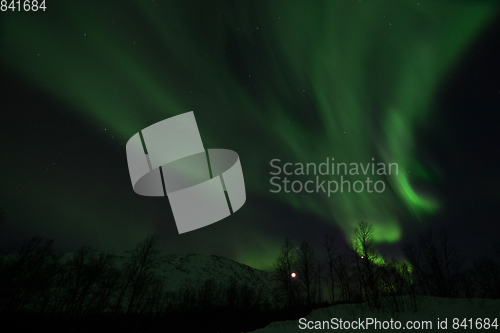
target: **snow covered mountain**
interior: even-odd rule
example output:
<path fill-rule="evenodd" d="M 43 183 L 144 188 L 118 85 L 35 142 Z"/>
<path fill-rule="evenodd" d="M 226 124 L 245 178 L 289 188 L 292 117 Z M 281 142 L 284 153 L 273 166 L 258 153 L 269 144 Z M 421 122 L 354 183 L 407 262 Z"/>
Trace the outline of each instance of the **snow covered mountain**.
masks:
<path fill-rule="evenodd" d="M 160 264 L 156 270 L 156 275 L 165 278 L 165 291 L 177 291 L 184 287 L 200 287 L 208 280 L 213 280 L 214 282 L 223 286 L 228 286 L 234 280 L 240 285 L 245 285 L 255 290 L 259 290 L 267 294 L 271 293 L 274 283 L 270 272 L 262 271 L 223 257 L 214 255 L 207 256 L 195 254 L 190 254 L 186 255 L 166 255 L 160 257 Z M 118 256 L 117 262 L 126 261 L 126 256 Z"/>

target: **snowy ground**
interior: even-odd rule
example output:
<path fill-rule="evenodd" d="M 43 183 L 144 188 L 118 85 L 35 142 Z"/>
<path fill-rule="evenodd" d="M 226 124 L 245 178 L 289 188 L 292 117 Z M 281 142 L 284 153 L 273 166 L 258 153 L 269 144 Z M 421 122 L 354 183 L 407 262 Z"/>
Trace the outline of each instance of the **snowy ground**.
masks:
<path fill-rule="evenodd" d="M 367 303 L 338 305 L 312 311 L 305 319 L 275 322 L 262 329 L 252 331 L 256 333 L 295 332 L 314 331 L 318 332 L 325 331 L 337 331 L 335 323 L 340 327 L 340 318 L 344 328 L 350 325 L 350 329 L 344 329 L 340 331 L 361 331 L 365 332 L 396 331 L 400 323 L 400 330 L 408 330 L 414 325 L 412 330 L 429 332 L 458 331 L 475 331 L 500 332 L 500 300 L 482 299 L 455 299 L 431 297 L 420 297 L 418 301 L 418 311 L 414 312 L 412 308 L 401 313 L 393 314 L 387 311 L 368 310 Z M 444 319 L 448 324 L 445 330 Z M 357 328 L 360 322 L 365 324 Z M 442 328 L 437 328 L 439 322 Z M 406 303 L 411 302 L 408 297 Z M 485 324 L 489 321 L 490 325 Z M 494 327 L 495 323 L 499 326 Z"/>

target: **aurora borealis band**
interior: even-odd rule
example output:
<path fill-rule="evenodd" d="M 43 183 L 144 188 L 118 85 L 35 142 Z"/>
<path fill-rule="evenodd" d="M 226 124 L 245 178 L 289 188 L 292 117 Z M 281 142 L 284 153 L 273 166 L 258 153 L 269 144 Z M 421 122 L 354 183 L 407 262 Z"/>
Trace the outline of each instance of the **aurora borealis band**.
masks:
<path fill-rule="evenodd" d="M 474 136 L 469 133 L 488 133 L 492 122 L 477 115 L 498 112 L 500 86 L 485 79 L 481 88 L 489 102 L 481 105 L 482 95 L 459 104 L 450 99 L 467 90 L 469 63 L 483 63 L 484 53 L 473 52 L 490 35 L 499 16 L 500 3 L 493 1 L 172 1 L 147 1 L 47 1 L 47 11 L 34 13 L 2 12 L 0 17 L 0 62 L 3 81 L 0 154 L 0 207 L 6 212 L 7 222 L 0 230 L 1 243 L 35 234 L 54 239 L 63 248 L 71 251 L 84 244 L 108 251 L 126 251 L 149 233 L 158 233 L 167 253 L 218 254 L 258 268 L 266 268 L 273 262 L 285 236 L 315 242 L 331 231 L 350 240 L 355 225 L 364 220 L 374 224 L 376 242 L 389 246 L 411 237 L 414 230 L 453 220 L 469 214 L 500 216 L 488 203 L 498 202 L 500 181 L 492 160 L 487 157 L 469 162 L 459 149 L 481 152 L 498 136 Z M 132 191 L 124 147 L 128 139 L 140 130 L 163 119 L 193 110 L 205 148 L 225 147 L 240 154 L 248 200 L 238 213 L 199 231 L 178 235 L 167 198 L 139 197 Z M 348 163 L 398 163 L 399 174 L 378 176 L 387 184 L 384 193 L 337 193 L 330 197 L 320 193 L 271 193 L 271 159 L 294 163 L 322 163 L 327 157 Z M 478 244 L 497 221 L 491 222 L 476 237 L 468 232 L 472 244 Z M 449 119 L 454 114 L 475 114 L 479 126 L 466 117 Z M 471 141 L 484 148 L 468 146 Z M 462 223 L 481 224 L 485 220 Z"/>

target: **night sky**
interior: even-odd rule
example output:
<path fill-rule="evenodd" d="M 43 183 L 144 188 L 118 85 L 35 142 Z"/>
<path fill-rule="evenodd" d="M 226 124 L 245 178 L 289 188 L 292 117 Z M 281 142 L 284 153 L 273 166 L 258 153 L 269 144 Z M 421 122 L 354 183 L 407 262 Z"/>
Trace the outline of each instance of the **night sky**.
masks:
<path fill-rule="evenodd" d="M 354 226 L 364 220 L 374 225 L 376 242 L 390 255 L 400 255 L 402 244 L 428 228 L 446 228 L 463 253 L 472 257 L 488 252 L 490 242 L 500 235 L 499 116 L 500 102 L 500 3 L 496 1 L 178 1 L 46 1 L 46 12 L 0 12 L 0 207 L 5 211 L 6 221 L 0 228 L 0 246 L 6 247 L 32 235 L 55 239 L 56 249 L 69 252 L 87 244 L 100 251 L 126 251 L 151 232 L 159 234 L 164 253 L 217 254 L 259 268 L 268 268 L 275 259 L 285 237 L 313 242 L 318 249 L 325 234 L 334 234 L 340 243 L 351 240 Z M 246 205 L 228 218 L 202 229 L 179 235 L 167 198 L 137 196 L 132 189 L 124 146 L 130 137 L 151 124 L 193 110 L 205 148 L 226 148 L 239 153 L 247 192 Z M 386 186 L 382 193 L 279 193 L 272 193 L 270 160 L 280 159 L 282 163 L 322 163 L 331 158 L 344 163 L 398 163 L 398 175 L 378 175 Z M 290 176 L 290 180 L 310 180 L 314 176 Z"/>

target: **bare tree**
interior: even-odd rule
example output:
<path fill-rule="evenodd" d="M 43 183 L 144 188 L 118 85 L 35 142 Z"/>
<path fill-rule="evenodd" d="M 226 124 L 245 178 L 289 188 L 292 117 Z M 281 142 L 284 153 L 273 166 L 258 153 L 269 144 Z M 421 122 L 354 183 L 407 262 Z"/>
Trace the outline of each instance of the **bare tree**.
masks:
<path fill-rule="evenodd" d="M 317 265 L 316 284 L 317 297 L 317 301 L 320 305 L 323 301 L 323 299 L 322 292 L 323 291 L 322 284 L 322 270 L 323 264 L 320 262 L 318 262 Z"/>
<path fill-rule="evenodd" d="M 53 240 L 48 240 L 38 237 L 32 237 L 22 243 L 17 256 L 16 256 L 6 264 L 5 270 L 6 276 L 1 277 L 8 289 L 1 293 L 5 298 L 4 309 L 11 311 L 39 311 L 43 312 L 50 298 L 55 276 L 59 265 L 60 256 L 54 253 L 53 248 Z"/>
<path fill-rule="evenodd" d="M 479 260 L 474 262 L 474 266 L 473 279 L 478 292 L 478 296 L 484 298 L 500 298 L 500 265 L 490 258 L 483 257 Z"/>
<path fill-rule="evenodd" d="M 462 270 L 463 264 L 463 258 L 459 254 L 455 246 L 451 242 L 448 235 L 445 230 L 442 230 L 439 235 L 439 240 L 441 247 L 443 262 L 445 279 L 445 283 L 447 287 L 446 291 L 450 297 L 458 297 L 460 293 L 459 286 L 459 279 L 463 272 Z"/>
<path fill-rule="evenodd" d="M 327 268 L 328 289 L 330 293 L 331 302 L 334 303 L 335 301 L 335 261 L 337 254 L 337 249 L 334 244 L 334 237 L 330 235 L 330 236 L 326 235 L 325 238 L 324 245 L 327 255 L 327 260 L 326 264 Z"/>
<path fill-rule="evenodd" d="M 134 309 L 135 304 L 138 298 L 147 290 L 148 284 L 155 277 L 154 270 L 159 265 L 159 256 L 160 250 L 158 246 L 158 235 L 149 235 L 146 239 L 139 243 L 136 247 L 130 254 L 124 268 L 124 275 L 117 302 L 117 308 L 120 309 L 123 302 L 128 295 L 128 304 L 126 314 L 131 313 Z"/>
<path fill-rule="evenodd" d="M 341 252 L 336 255 L 333 262 L 335 278 L 338 282 L 340 293 L 342 300 L 348 302 L 352 301 L 352 275 L 353 275 L 351 267 L 348 256 L 345 252 Z"/>
<path fill-rule="evenodd" d="M 415 275 L 422 293 L 430 295 L 442 297 L 457 297 L 460 293 L 459 287 L 460 283 L 460 278 L 464 273 L 462 269 L 463 264 L 463 260 L 450 240 L 446 232 L 442 230 L 436 237 L 431 229 L 426 232 L 418 236 L 418 246 L 416 249 L 411 245 L 405 245 L 405 254 L 415 270 Z"/>
<path fill-rule="evenodd" d="M 318 263 L 315 252 L 308 242 L 302 242 L 299 248 L 297 265 L 298 269 L 298 277 L 301 286 L 305 294 L 306 300 L 309 306 L 313 305 L 314 301 L 314 292 L 315 284 L 318 272 L 317 269 L 317 265 Z"/>
<path fill-rule="evenodd" d="M 352 250 L 358 270 L 358 278 L 362 292 L 370 303 L 373 302 L 372 305 L 379 307 L 379 292 L 376 277 L 379 268 L 376 263 L 379 261 L 380 257 L 373 244 L 374 237 L 373 236 L 374 230 L 372 225 L 365 222 L 361 222 L 354 228 L 354 239 L 352 243 Z"/>
<path fill-rule="evenodd" d="M 413 307 L 416 312 L 416 299 L 411 286 L 412 283 L 410 275 L 411 270 L 407 263 L 402 260 L 398 260 L 393 258 L 380 268 L 379 272 L 380 274 L 380 281 L 382 292 L 384 295 L 384 304 L 394 313 L 406 311 L 409 305 L 407 300 L 404 296 L 410 294 L 413 298 Z"/>
<path fill-rule="evenodd" d="M 68 313 L 75 316 L 81 316 L 90 313 L 97 313 L 105 308 L 109 306 L 109 299 L 113 290 L 115 285 L 110 282 L 117 282 L 117 273 L 113 266 L 114 260 L 113 256 L 105 253 L 97 253 L 91 250 L 90 247 L 83 247 L 76 251 L 72 258 L 66 265 L 66 276 L 63 286 L 66 296 L 65 306 Z M 108 281 L 111 277 L 112 281 Z"/>
<path fill-rule="evenodd" d="M 280 289 L 285 295 L 286 301 L 289 306 L 293 306 L 295 302 L 295 289 L 292 283 L 292 276 L 293 270 L 296 264 L 297 258 L 292 241 L 288 238 L 286 238 L 283 244 L 279 255 L 273 268 L 275 280 L 276 280 L 278 284 Z"/>

